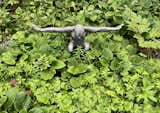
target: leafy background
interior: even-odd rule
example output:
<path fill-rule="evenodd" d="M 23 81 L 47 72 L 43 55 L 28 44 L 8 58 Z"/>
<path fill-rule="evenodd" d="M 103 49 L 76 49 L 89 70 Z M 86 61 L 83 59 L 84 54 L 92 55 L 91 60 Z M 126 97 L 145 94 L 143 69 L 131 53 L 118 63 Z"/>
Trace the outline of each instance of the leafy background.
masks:
<path fill-rule="evenodd" d="M 159 113 L 160 107 L 160 60 L 158 59 L 160 46 L 160 4 L 159 0 L 75 0 L 1 0 L 0 5 L 0 40 L 1 44 L 0 51 L 0 113 L 85 113 Z M 122 23 L 126 25 L 120 31 L 116 32 L 94 33 L 87 33 L 86 40 L 90 43 L 91 47 L 89 51 L 84 52 L 81 47 L 76 48 L 72 54 L 67 51 L 67 46 L 71 35 L 63 33 L 43 33 L 35 32 L 31 27 L 32 22 L 42 27 L 53 26 L 59 27 L 63 26 L 80 24 L 94 26 L 115 26 Z M 15 84 L 12 84 L 13 80 L 17 80 Z"/>

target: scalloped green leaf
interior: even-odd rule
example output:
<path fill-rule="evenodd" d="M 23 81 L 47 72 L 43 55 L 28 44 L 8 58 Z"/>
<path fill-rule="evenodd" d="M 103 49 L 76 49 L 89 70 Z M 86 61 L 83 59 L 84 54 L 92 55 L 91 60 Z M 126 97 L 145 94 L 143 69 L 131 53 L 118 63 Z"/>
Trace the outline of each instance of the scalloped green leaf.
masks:
<path fill-rule="evenodd" d="M 40 78 L 41 76 L 41 79 L 46 80 L 51 80 L 54 76 L 56 73 L 57 72 L 53 69 L 49 71 L 41 72 L 40 76 L 41 74 Z"/>
<path fill-rule="evenodd" d="M 102 52 L 103 57 L 108 60 L 112 60 L 113 58 L 113 54 L 111 50 L 107 48 L 104 48 Z"/>
<path fill-rule="evenodd" d="M 61 69 L 65 67 L 66 65 L 64 62 L 60 60 L 56 60 L 54 63 L 54 69 Z"/>
<path fill-rule="evenodd" d="M 70 66 L 67 71 L 68 72 L 74 75 L 81 74 L 81 73 L 85 73 L 87 70 L 87 65 L 85 64 L 79 64 L 75 66 Z"/>
<path fill-rule="evenodd" d="M 112 70 L 119 70 L 120 68 L 120 63 L 119 65 L 120 61 L 117 59 L 113 59 L 115 60 L 112 60 L 110 67 Z"/>
<path fill-rule="evenodd" d="M 82 79 L 75 78 L 71 78 L 70 81 L 71 86 L 75 88 L 80 87 L 81 86 L 83 81 L 82 80 Z"/>

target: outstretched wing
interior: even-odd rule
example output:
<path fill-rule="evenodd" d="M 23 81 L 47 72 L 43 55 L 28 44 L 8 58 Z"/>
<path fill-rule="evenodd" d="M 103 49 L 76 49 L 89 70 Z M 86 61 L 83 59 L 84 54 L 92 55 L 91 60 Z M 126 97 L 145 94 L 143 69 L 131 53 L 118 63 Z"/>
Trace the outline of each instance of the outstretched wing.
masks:
<path fill-rule="evenodd" d="M 75 26 L 61 27 L 51 27 L 41 28 L 33 24 L 32 27 L 34 30 L 42 32 L 69 32 L 73 31 L 74 27 Z"/>
<path fill-rule="evenodd" d="M 84 28 L 86 31 L 93 32 L 101 32 L 110 31 L 114 30 L 112 31 L 117 30 L 118 30 L 122 28 L 123 24 L 119 25 L 115 27 L 96 27 L 84 26 Z"/>

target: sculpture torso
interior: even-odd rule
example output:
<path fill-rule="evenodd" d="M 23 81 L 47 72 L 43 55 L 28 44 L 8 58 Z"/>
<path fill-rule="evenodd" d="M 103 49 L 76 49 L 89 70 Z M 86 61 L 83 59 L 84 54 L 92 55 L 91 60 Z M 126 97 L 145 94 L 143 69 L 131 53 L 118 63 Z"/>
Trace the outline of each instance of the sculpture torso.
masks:
<path fill-rule="evenodd" d="M 71 34 L 73 38 L 83 38 L 85 34 L 85 30 L 83 26 L 81 25 L 76 25 L 74 29 Z"/>
<path fill-rule="evenodd" d="M 74 29 L 71 33 L 72 38 L 73 42 L 73 48 L 77 47 L 78 46 L 82 46 L 84 49 L 84 42 L 85 30 L 83 26 L 81 25 L 76 25 L 74 28 Z"/>

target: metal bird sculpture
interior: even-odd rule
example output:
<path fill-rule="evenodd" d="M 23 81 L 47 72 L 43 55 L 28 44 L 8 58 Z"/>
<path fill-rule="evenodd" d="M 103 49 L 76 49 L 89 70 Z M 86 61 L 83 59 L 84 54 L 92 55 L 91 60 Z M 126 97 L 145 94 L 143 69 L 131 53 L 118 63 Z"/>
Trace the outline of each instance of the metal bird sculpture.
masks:
<path fill-rule="evenodd" d="M 123 24 L 119 25 L 115 27 L 93 27 L 89 26 L 77 25 L 73 26 L 61 27 L 52 27 L 40 28 L 37 26 L 33 24 L 32 27 L 34 30 L 42 32 L 66 32 L 71 33 L 72 38 L 70 42 L 69 41 L 68 49 L 71 53 L 72 52 L 74 48 L 78 46 L 81 46 L 85 49 L 83 50 L 88 50 L 89 48 L 89 43 L 85 41 L 84 36 L 85 38 L 85 32 L 100 32 L 113 31 L 118 30 L 122 28 Z"/>

